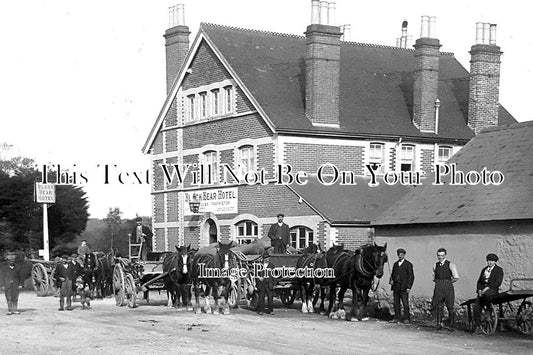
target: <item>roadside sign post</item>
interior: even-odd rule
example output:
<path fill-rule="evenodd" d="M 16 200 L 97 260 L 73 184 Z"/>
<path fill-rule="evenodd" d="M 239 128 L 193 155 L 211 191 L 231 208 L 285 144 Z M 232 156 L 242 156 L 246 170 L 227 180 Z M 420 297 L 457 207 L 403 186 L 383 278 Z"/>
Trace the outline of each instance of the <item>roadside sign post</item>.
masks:
<path fill-rule="evenodd" d="M 55 184 L 46 184 L 37 182 L 35 185 L 35 201 L 42 204 L 43 210 L 43 249 L 39 250 L 39 255 L 43 257 L 45 261 L 49 261 L 50 259 L 49 245 L 48 222 L 48 216 L 47 209 L 49 203 L 55 203 Z"/>

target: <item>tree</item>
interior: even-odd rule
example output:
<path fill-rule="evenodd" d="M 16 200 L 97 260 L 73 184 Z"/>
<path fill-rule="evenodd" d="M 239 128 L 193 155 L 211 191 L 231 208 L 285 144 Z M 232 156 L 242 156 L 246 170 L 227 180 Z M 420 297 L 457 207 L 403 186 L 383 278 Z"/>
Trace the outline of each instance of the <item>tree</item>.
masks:
<path fill-rule="evenodd" d="M 0 157 L 0 226 L 1 240 L 0 246 L 38 249 L 42 247 L 42 241 L 43 235 L 42 206 L 33 201 L 35 181 L 41 181 L 41 173 L 35 169 L 35 164 L 32 159 L 20 157 L 5 159 Z M 50 248 L 59 247 L 73 240 L 85 229 L 88 217 L 88 203 L 84 191 L 79 187 L 67 185 L 57 185 L 56 190 L 56 203 L 48 207 L 48 217 L 50 241 Z"/>

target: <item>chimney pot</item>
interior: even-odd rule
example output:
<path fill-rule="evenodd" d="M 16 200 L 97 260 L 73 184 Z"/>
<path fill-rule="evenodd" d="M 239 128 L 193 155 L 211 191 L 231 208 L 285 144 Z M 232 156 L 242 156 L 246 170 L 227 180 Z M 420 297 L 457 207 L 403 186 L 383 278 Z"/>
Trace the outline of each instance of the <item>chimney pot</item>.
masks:
<path fill-rule="evenodd" d="M 490 24 L 490 37 L 489 44 L 492 45 L 496 45 L 496 29 L 497 25 L 495 24 Z"/>
<path fill-rule="evenodd" d="M 336 26 L 336 3 L 333 1 L 332 1 L 328 3 L 328 25 L 335 26 Z"/>
<path fill-rule="evenodd" d="M 481 22 L 477 22 L 476 25 L 476 37 L 475 44 L 482 44 L 483 42 L 483 23 Z"/>
<path fill-rule="evenodd" d="M 429 35 L 429 16 L 422 16 L 421 19 L 421 29 L 420 38 L 427 38 Z"/>
<path fill-rule="evenodd" d="M 351 37 L 350 39 L 351 24 L 346 24 L 342 26 L 343 37 L 342 38 L 343 41 L 350 41 Z"/>
<path fill-rule="evenodd" d="M 326 1 L 320 1 L 320 18 L 319 23 L 325 25 L 329 24 L 328 23 L 328 2 Z"/>
<path fill-rule="evenodd" d="M 483 44 L 489 44 L 490 36 L 490 24 L 488 23 L 484 23 L 483 26 Z"/>
<path fill-rule="evenodd" d="M 320 0 L 311 0 L 311 24 L 319 24 L 320 22 Z"/>
<path fill-rule="evenodd" d="M 435 16 L 431 16 L 429 19 L 429 30 L 428 37 L 431 38 L 436 38 L 436 18 Z"/>

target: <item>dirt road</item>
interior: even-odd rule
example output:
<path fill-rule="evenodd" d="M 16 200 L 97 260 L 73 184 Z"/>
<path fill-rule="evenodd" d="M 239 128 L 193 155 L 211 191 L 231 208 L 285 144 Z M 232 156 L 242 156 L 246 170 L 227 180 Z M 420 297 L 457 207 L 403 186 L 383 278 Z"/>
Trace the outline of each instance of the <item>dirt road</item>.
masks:
<path fill-rule="evenodd" d="M 78 302 L 74 311 L 58 311 L 58 299 L 53 297 L 38 298 L 32 293 L 22 293 L 19 303 L 23 312 L 19 315 L 6 315 L 7 308 L 3 296 L 0 305 L 2 324 L 0 331 L 0 354 L 50 354 L 54 353 L 133 354 L 187 353 L 204 354 L 242 354 L 246 353 L 319 354 L 327 353 L 356 354 L 533 354 L 533 338 L 509 334 L 505 334 L 488 337 L 460 332 L 436 331 L 428 327 L 413 325 L 407 326 L 372 320 L 357 323 L 329 319 L 320 315 L 303 315 L 297 309 L 275 308 L 275 315 L 258 316 L 250 310 L 240 309 L 234 311 L 229 315 L 198 315 L 166 308 L 163 296 L 160 301 L 149 305 L 142 303 L 137 309 L 115 307 L 113 298 L 92 302 L 93 310 L 82 310 Z"/>

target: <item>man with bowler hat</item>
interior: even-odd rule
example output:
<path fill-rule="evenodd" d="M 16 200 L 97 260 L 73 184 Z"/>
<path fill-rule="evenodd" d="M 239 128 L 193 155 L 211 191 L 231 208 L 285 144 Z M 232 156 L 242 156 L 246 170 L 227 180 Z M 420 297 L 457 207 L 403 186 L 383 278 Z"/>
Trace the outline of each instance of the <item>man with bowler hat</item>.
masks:
<path fill-rule="evenodd" d="M 481 320 L 481 312 L 482 308 L 488 306 L 491 302 L 498 294 L 500 286 L 503 280 L 504 273 L 502 268 L 495 263 L 500 259 L 496 254 L 491 253 L 486 256 L 487 266 L 482 269 L 476 286 L 477 297 L 473 308 L 474 314 L 474 330 L 478 333 Z"/>
<path fill-rule="evenodd" d="M 399 322 L 410 323 L 409 293 L 414 282 L 414 275 L 412 263 L 405 259 L 406 250 L 400 247 L 397 251 L 398 260 L 394 263 L 389 283 L 391 284 L 391 288 L 393 292 L 394 302 L 394 320 L 390 322 Z M 403 306 L 403 316 L 402 318 L 401 303 Z"/>
<path fill-rule="evenodd" d="M 6 300 L 8 305 L 8 315 L 16 314 L 20 314 L 18 308 L 19 288 L 22 288 L 24 283 L 24 277 L 21 263 L 16 262 L 16 255 L 11 253 L 7 255 L 7 261 L 3 268 L 2 273 L 0 280 L 0 285 L 4 288 Z"/>
<path fill-rule="evenodd" d="M 73 283 L 75 279 L 75 266 L 69 259 L 67 255 L 63 255 L 60 263 L 56 266 L 55 273 L 55 279 L 57 287 L 60 288 L 60 305 L 59 312 L 64 310 L 65 297 L 66 299 L 67 307 L 65 308 L 69 311 L 73 309 L 72 305 Z"/>
<path fill-rule="evenodd" d="M 284 213 L 277 214 L 278 222 L 272 225 L 269 230 L 268 236 L 271 240 L 271 243 L 274 248 L 274 254 L 286 254 L 287 249 L 289 245 L 290 239 L 290 235 L 289 226 L 283 222 L 284 217 Z"/>

